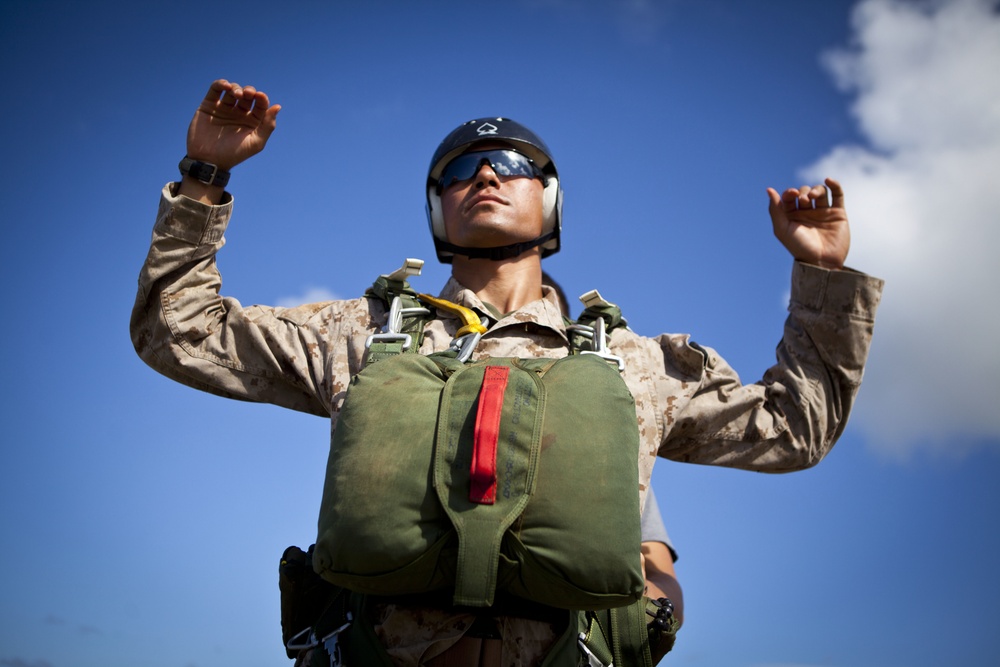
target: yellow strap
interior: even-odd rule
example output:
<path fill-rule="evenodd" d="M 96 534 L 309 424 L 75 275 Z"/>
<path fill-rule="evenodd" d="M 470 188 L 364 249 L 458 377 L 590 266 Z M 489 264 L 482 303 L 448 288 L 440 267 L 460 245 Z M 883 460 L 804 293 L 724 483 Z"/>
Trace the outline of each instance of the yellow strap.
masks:
<path fill-rule="evenodd" d="M 455 314 L 462 320 L 464 326 L 457 331 L 456 336 L 461 336 L 472 333 L 484 334 L 488 329 L 483 326 L 479 317 L 473 310 L 457 304 L 422 293 L 417 295 L 419 299 L 445 311 Z"/>

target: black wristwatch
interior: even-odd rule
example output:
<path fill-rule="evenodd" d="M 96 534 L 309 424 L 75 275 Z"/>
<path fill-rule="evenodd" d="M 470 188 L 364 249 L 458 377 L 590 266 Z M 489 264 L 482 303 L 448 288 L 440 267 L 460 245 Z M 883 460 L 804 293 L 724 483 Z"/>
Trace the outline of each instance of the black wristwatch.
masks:
<path fill-rule="evenodd" d="M 670 651 L 674 645 L 679 624 L 678 620 L 674 614 L 674 607 L 669 598 L 662 597 L 657 599 L 646 598 L 646 614 L 652 619 L 647 622 L 647 631 L 651 658 L 654 665 L 658 663 L 666 653 Z"/>
<path fill-rule="evenodd" d="M 214 164 L 195 160 L 187 156 L 185 156 L 178 165 L 182 175 L 188 175 L 197 180 L 204 183 L 221 187 L 225 187 L 230 179 L 230 173 L 220 169 Z"/>
<path fill-rule="evenodd" d="M 649 630 L 664 631 L 670 631 L 674 620 L 674 607 L 670 599 L 665 597 L 655 599 L 647 598 L 646 609 L 646 614 L 653 618 L 646 623 Z"/>

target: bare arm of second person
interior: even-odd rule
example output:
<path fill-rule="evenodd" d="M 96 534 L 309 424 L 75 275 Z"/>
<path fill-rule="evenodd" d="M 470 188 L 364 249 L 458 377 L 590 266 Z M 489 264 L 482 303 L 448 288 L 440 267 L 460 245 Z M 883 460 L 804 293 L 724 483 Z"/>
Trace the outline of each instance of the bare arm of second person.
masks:
<path fill-rule="evenodd" d="M 641 546 L 643 572 L 646 580 L 646 596 L 653 599 L 668 597 L 674 605 L 674 615 L 680 624 L 683 624 L 684 612 L 682 589 L 676 577 L 672 554 L 665 543 L 657 541 L 644 541 Z"/>

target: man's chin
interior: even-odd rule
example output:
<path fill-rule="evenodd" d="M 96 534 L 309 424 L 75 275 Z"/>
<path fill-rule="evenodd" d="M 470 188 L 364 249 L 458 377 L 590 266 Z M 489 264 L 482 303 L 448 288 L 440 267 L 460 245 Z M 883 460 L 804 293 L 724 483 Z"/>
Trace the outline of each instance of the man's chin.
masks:
<path fill-rule="evenodd" d="M 477 249 L 498 247 L 530 241 L 537 237 L 540 233 L 533 235 L 525 232 L 523 225 L 518 225 L 508 222 L 493 220 L 486 221 L 471 221 L 465 225 L 459 239 L 449 241 L 458 246 Z"/>

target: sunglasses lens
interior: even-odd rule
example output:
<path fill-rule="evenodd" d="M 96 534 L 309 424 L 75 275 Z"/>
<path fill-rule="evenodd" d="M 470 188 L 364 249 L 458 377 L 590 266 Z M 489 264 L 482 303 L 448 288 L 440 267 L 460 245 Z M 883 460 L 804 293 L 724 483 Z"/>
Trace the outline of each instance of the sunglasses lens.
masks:
<path fill-rule="evenodd" d="M 480 168 L 483 162 L 488 162 L 493 170 L 498 176 L 511 177 L 534 177 L 540 174 L 531 160 L 525 156 L 513 150 L 490 150 L 463 154 L 457 157 L 446 166 L 441 176 L 440 183 L 443 188 L 459 182 L 473 178 Z"/>

